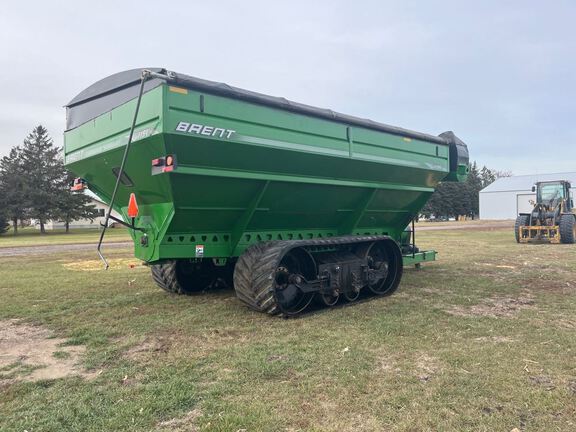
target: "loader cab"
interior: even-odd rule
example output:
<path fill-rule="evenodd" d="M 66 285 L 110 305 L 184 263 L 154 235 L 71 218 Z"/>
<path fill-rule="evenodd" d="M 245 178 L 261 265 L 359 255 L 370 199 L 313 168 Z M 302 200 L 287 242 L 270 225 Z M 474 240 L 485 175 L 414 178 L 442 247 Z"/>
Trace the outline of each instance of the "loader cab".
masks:
<path fill-rule="evenodd" d="M 549 182 L 539 182 L 534 186 L 532 187 L 532 191 L 537 193 L 537 203 L 543 204 L 552 208 L 556 207 L 560 203 L 565 199 L 565 211 L 570 211 L 573 207 L 573 200 L 570 192 L 571 184 L 566 181 L 551 181 Z"/>

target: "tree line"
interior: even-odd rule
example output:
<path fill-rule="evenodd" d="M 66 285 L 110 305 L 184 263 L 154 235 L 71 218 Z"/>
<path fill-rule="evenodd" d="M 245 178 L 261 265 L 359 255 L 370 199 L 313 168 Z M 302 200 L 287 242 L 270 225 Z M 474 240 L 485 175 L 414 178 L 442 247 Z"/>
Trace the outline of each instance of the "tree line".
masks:
<path fill-rule="evenodd" d="M 499 171 L 490 169 L 484 166 L 481 169 L 476 162 L 472 162 L 469 167 L 469 173 L 466 182 L 461 183 L 455 182 L 446 182 L 440 183 L 435 191 L 420 213 L 426 217 L 447 218 L 464 216 L 468 217 L 475 218 L 479 215 L 479 192 L 500 177 L 509 177 L 513 173 L 506 171 Z"/>
<path fill-rule="evenodd" d="M 22 145 L 13 147 L 8 155 L 0 158 L 0 234 L 8 231 L 10 221 L 14 235 L 18 234 L 18 224 L 23 225 L 24 221 L 31 219 L 37 220 L 40 226 L 40 232 L 45 234 L 45 225 L 49 220 L 60 221 L 64 222 L 67 232 L 72 221 L 85 218 L 92 220 L 97 216 L 97 209 L 88 203 L 92 200 L 83 193 L 72 192 L 70 188 L 74 176 L 64 168 L 62 149 L 55 146 L 45 127 L 39 125 L 25 138 Z"/>

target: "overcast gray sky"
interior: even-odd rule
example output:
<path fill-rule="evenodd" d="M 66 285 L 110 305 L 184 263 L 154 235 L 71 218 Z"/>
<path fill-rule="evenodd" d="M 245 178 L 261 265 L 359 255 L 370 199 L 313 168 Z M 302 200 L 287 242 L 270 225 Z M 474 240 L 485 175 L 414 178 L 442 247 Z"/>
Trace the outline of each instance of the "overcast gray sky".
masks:
<path fill-rule="evenodd" d="M 519 174 L 576 171 L 576 1 L 554 1 L 385 1 L 205 1 L 49 1 L 6 2 L 0 15 L 0 156 L 22 141 L 28 132 L 39 123 L 46 125 L 57 144 L 61 146 L 65 115 L 62 106 L 91 83 L 118 71 L 138 67 L 155 66 L 290 99 L 435 135 L 451 129 L 468 144 L 472 158 L 490 167 Z"/>

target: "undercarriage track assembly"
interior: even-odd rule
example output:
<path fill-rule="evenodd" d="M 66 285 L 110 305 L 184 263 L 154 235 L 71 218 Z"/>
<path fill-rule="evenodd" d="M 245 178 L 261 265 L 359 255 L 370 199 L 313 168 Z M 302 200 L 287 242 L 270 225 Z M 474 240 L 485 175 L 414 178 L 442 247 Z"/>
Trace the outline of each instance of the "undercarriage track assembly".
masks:
<path fill-rule="evenodd" d="M 378 295 L 388 295 L 396 290 L 402 277 L 402 257 L 400 249 L 395 241 L 386 236 L 365 236 L 361 237 L 337 237 L 329 239 L 294 241 L 280 241 L 266 242 L 254 245 L 247 249 L 239 258 L 234 271 L 234 285 L 238 298 L 254 310 L 274 315 L 292 316 L 303 312 L 312 302 L 315 297 L 326 306 L 335 306 L 340 296 L 349 302 L 358 299 L 362 290 Z"/>

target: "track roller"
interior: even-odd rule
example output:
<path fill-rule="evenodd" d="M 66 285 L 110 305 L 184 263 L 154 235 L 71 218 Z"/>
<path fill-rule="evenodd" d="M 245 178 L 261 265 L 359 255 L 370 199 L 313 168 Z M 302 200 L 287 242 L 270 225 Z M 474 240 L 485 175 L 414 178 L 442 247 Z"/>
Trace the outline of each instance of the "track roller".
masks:
<path fill-rule="evenodd" d="M 343 295 L 344 299 L 348 301 L 349 302 L 353 302 L 357 300 L 360 296 L 360 294 L 361 290 L 357 288 L 351 288 L 350 290 L 344 291 L 342 295 Z"/>
<path fill-rule="evenodd" d="M 323 291 L 316 293 L 317 302 L 325 306 L 331 307 L 336 305 L 340 297 L 340 295 L 336 290 L 332 290 L 328 291 L 329 290 L 322 292 Z"/>

